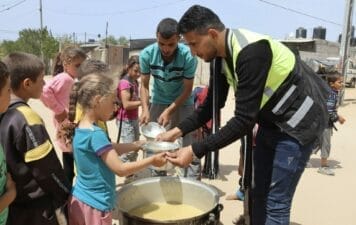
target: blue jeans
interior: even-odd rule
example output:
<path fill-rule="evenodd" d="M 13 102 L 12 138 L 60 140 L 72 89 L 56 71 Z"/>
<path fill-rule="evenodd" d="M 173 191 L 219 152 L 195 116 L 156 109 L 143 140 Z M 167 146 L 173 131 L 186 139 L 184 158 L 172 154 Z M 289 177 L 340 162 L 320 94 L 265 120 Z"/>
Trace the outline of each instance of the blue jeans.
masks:
<path fill-rule="evenodd" d="M 292 201 L 297 185 L 312 151 L 312 144 L 303 146 L 295 139 L 279 130 L 271 129 L 260 127 L 256 139 L 256 147 L 253 153 L 254 167 L 254 176 L 251 194 L 252 206 L 252 225 L 289 225 L 290 219 L 290 213 Z"/>

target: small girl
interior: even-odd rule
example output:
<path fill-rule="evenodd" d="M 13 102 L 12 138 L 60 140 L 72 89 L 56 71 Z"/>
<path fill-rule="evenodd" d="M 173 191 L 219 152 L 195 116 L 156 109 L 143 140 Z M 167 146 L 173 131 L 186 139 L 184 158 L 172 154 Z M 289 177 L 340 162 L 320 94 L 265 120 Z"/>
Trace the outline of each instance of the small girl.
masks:
<path fill-rule="evenodd" d="M 328 162 L 328 158 L 330 154 L 332 130 L 335 122 L 339 122 L 341 124 L 345 123 L 345 118 L 339 115 L 337 111 L 338 103 L 338 92 L 342 89 L 343 85 L 343 77 L 338 73 L 327 76 L 327 81 L 332 90 L 327 100 L 327 107 L 329 115 L 329 123 L 327 128 L 325 129 L 319 142 L 320 146 L 315 152 L 320 149 L 321 151 L 321 166 L 318 170 L 319 173 L 326 175 L 335 175 L 334 171 L 329 167 Z"/>
<path fill-rule="evenodd" d="M 150 165 L 157 166 L 161 166 L 166 163 L 165 154 L 163 153 L 135 162 L 124 163 L 120 160 L 118 155 L 132 150 L 136 151 L 141 147 L 137 144 L 112 144 L 104 130 L 97 126 L 97 120 L 105 121 L 109 120 L 116 109 L 116 97 L 114 93 L 113 84 L 113 80 L 106 76 L 102 76 L 97 74 L 91 74 L 84 77 L 78 82 L 74 84 L 70 97 L 69 120 L 74 122 L 76 103 L 81 104 L 83 111 L 83 116 L 78 124 L 67 124 L 70 126 L 61 126 L 66 130 L 68 141 L 72 143 L 73 152 L 77 171 L 76 181 L 73 187 L 68 207 L 69 224 L 74 225 L 97 224 L 108 225 L 112 225 L 112 211 L 116 205 L 115 174 L 121 176 L 127 176 L 145 168 Z"/>
<path fill-rule="evenodd" d="M 123 70 L 120 76 L 120 80 L 117 87 L 117 97 L 121 103 L 117 116 L 117 124 L 119 132 L 118 137 L 118 143 L 121 139 L 121 143 L 130 143 L 139 140 L 140 133 L 139 132 L 138 109 L 142 102 L 139 99 L 138 87 L 138 83 L 137 79 L 140 77 L 139 62 L 139 57 L 136 55 L 130 57 L 126 66 Z M 137 152 L 130 152 L 121 156 L 121 160 L 125 162 L 129 161 L 131 162 L 136 161 L 137 157 Z"/>
<path fill-rule="evenodd" d="M 95 73 L 100 75 L 105 76 L 105 75 L 110 76 L 110 72 L 109 65 L 102 61 L 94 59 L 87 59 L 82 63 L 78 70 L 78 81 L 87 75 Z M 83 112 L 81 106 L 77 104 L 75 123 L 79 122 L 82 116 Z M 102 121 L 98 121 L 98 126 L 105 130 L 108 134 L 108 129 L 106 123 Z"/>
<path fill-rule="evenodd" d="M 54 115 L 54 124 L 58 132 L 59 126 L 67 117 L 69 102 L 69 97 L 71 89 L 74 83 L 77 76 L 77 71 L 82 62 L 86 59 L 86 55 L 84 51 L 79 48 L 67 47 L 63 51 L 60 55 L 56 57 L 56 61 L 55 63 L 53 77 L 50 81 L 45 84 L 41 98 L 40 98 L 44 104 L 46 106 L 53 111 Z M 63 162 L 63 166 L 66 176 L 71 183 L 74 177 L 73 158 L 72 154 L 65 144 L 58 140 L 57 139 L 56 143 L 62 151 Z"/>

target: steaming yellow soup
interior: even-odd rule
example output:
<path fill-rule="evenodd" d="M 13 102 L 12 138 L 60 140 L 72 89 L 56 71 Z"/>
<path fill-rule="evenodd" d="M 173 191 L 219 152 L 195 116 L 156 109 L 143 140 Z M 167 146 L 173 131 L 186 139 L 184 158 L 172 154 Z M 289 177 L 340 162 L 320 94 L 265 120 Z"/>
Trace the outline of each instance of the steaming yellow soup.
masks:
<path fill-rule="evenodd" d="M 204 212 L 201 210 L 193 206 L 185 204 L 174 204 L 157 202 L 153 202 L 142 206 L 140 206 L 134 209 L 129 212 L 131 215 L 139 216 L 138 217 L 146 219 L 158 220 L 159 221 L 178 220 L 182 219 L 195 217 L 203 214 Z"/>

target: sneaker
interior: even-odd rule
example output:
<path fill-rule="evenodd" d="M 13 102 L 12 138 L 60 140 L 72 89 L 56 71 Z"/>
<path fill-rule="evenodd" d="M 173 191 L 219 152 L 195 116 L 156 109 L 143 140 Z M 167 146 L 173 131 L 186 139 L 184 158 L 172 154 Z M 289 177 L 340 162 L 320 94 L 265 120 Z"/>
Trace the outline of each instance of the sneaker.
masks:
<path fill-rule="evenodd" d="M 306 164 L 306 167 L 304 168 L 312 168 L 313 167 L 312 163 L 308 161 Z"/>
<path fill-rule="evenodd" d="M 244 192 L 243 192 L 240 190 L 238 190 L 236 194 L 237 196 L 237 200 L 244 201 Z"/>
<path fill-rule="evenodd" d="M 334 176 L 335 174 L 335 172 L 329 167 L 320 167 L 317 172 L 325 175 Z"/>
<path fill-rule="evenodd" d="M 238 190 L 235 194 L 231 194 L 227 196 L 226 195 L 226 200 L 235 200 L 244 201 L 244 193 L 240 190 Z"/>

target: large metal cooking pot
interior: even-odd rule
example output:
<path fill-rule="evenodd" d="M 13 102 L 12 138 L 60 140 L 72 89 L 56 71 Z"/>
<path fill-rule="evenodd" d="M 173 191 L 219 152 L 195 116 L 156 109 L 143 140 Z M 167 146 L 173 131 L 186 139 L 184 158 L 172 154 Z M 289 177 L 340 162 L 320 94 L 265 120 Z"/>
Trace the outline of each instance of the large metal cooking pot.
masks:
<path fill-rule="evenodd" d="M 147 142 L 147 143 L 143 145 L 143 157 L 146 158 L 158 153 L 165 152 L 172 152 L 178 150 L 180 146 L 178 143 L 161 141 L 153 141 L 151 142 Z M 156 167 L 152 166 L 150 167 L 152 168 L 159 171 L 164 171 L 169 170 L 174 168 L 173 164 L 172 164 L 169 162 L 166 163 L 166 164 L 160 167 Z"/>
<path fill-rule="evenodd" d="M 189 179 L 180 177 L 152 177 L 138 180 L 124 186 L 118 191 L 118 206 L 120 218 L 120 225 L 158 225 L 162 224 L 177 225 L 219 225 L 220 212 L 223 208 L 221 204 L 218 203 L 219 197 L 217 190 L 199 181 Z M 131 214 L 130 211 L 139 207 L 154 202 L 170 203 L 190 205 L 204 212 L 202 214 L 194 217 L 177 220 L 173 220 L 165 221 L 148 219 L 136 216 Z"/>

